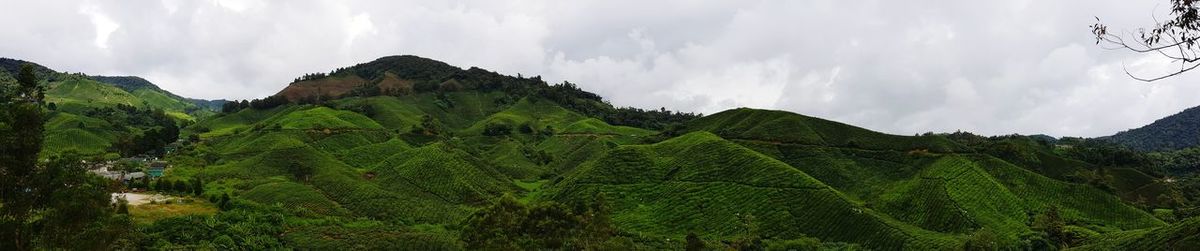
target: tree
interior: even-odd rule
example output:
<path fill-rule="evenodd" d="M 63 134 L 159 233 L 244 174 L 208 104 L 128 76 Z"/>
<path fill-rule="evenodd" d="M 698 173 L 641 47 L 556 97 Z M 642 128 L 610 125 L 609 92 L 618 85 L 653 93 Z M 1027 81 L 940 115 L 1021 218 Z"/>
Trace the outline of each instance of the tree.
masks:
<path fill-rule="evenodd" d="M 685 239 L 686 239 L 686 243 L 685 250 L 688 251 L 701 251 L 706 249 L 707 245 L 693 232 L 689 232 Z"/>
<path fill-rule="evenodd" d="M 512 127 L 507 124 L 499 123 L 488 123 L 485 127 L 482 133 L 483 135 L 492 136 L 499 136 L 510 135 L 512 131 Z"/>
<path fill-rule="evenodd" d="M 0 243 L 0 249 L 13 250 L 26 250 L 32 248 L 32 227 L 29 223 L 31 214 L 43 205 L 39 205 L 39 191 L 34 190 L 38 162 L 37 157 L 42 145 L 44 115 L 38 105 L 40 101 L 33 98 L 38 81 L 31 65 L 23 65 L 17 78 L 19 84 L 14 91 L 6 90 L 2 92 L 4 96 L 0 105 L 0 125 L 6 125 L 0 132 L 0 157 L 0 205 L 0 234 L 3 239 Z"/>
<path fill-rule="evenodd" d="M 128 206 L 128 202 L 125 198 L 121 197 L 123 198 L 118 198 L 117 205 L 116 213 L 119 214 L 129 215 Z"/>
<path fill-rule="evenodd" d="M 297 180 L 306 181 L 314 174 L 315 168 L 311 165 L 309 165 L 297 160 L 293 160 L 287 165 L 287 169 Z"/>
<path fill-rule="evenodd" d="M 179 180 L 177 180 L 173 182 L 173 188 L 175 192 L 182 193 L 187 193 L 191 192 L 189 190 L 190 186 L 185 181 Z"/>
<path fill-rule="evenodd" d="M 231 199 L 228 193 L 225 194 L 221 194 L 223 195 L 218 200 L 217 205 L 220 210 L 225 211 L 232 209 Z"/>
<path fill-rule="evenodd" d="M 195 196 L 201 196 L 203 193 L 204 189 L 202 180 L 200 178 L 196 178 L 192 180 L 192 190 Z"/>
<path fill-rule="evenodd" d="M 1200 64 L 1200 47 L 1197 43 L 1200 38 L 1200 3 L 1195 0 L 1168 0 L 1171 4 L 1169 18 L 1165 21 L 1156 21 L 1156 25 L 1146 28 L 1141 28 L 1134 32 L 1125 32 L 1113 33 L 1097 16 L 1096 23 L 1090 26 L 1095 37 L 1097 44 L 1103 43 L 1107 45 L 1106 49 L 1125 50 L 1141 53 L 1155 54 L 1179 64 L 1179 69 L 1171 69 L 1168 73 L 1149 77 L 1139 77 L 1125 69 L 1126 74 L 1132 78 L 1140 81 L 1151 82 L 1171 77 L 1197 68 Z"/>
<path fill-rule="evenodd" d="M 79 249 L 90 250 L 109 249 L 133 229 L 132 222 L 127 215 L 117 214 L 119 206 L 112 203 L 110 192 L 114 191 L 109 180 L 86 172 L 86 168 L 75 154 L 67 153 L 53 158 L 42 166 L 35 177 L 36 183 L 31 190 L 37 200 L 35 204 L 35 216 L 30 223 L 36 249 Z"/>
<path fill-rule="evenodd" d="M 603 193 L 597 193 L 585 208 L 575 210 L 582 212 L 583 228 L 582 239 L 586 245 L 595 245 L 608 239 L 615 235 L 616 231 L 611 222 L 612 209 L 607 202 L 607 196 Z"/>
<path fill-rule="evenodd" d="M 763 248 L 762 239 L 758 231 L 758 226 L 753 215 L 747 213 L 743 214 L 739 213 L 737 216 L 740 228 L 742 233 L 730 244 L 730 248 L 737 250 L 759 250 Z"/>
<path fill-rule="evenodd" d="M 574 215 L 564 204 L 553 202 L 545 202 L 537 205 L 529 209 L 522 222 L 520 232 L 530 239 L 534 246 L 546 249 L 563 249 L 577 234 L 584 224 L 580 216 Z"/>
<path fill-rule="evenodd" d="M 419 127 L 413 127 L 413 133 L 419 133 L 425 135 L 437 135 L 441 132 L 439 124 L 435 118 L 427 114 L 426 115 L 422 115 L 421 120 Z"/>
<path fill-rule="evenodd" d="M 1002 238 L 989 228 L 983 228 L 971 234 L 964 243 L 962 249 L 967 251 L 982 250 L 1003 250 L 999 244 Z"/>
<path fill-rule="evenodd" d="M 17 77 L 19 86 L 18 95 L 28 100 L 32 100 L 41 96 L 39 92 L 38 79 L 33 66 L 29 64 L 22 65 Z"/>
<path fill-rule="evenodd" d="M 1069 242 L 1070 241 L 1065 231 L 1065 222 L 1059 213 L 1057 206 L 1049 206 L 1046 211 L 1036 217 L 1036 218 L 1032 229 L 1045 232 L 1050 242 L 1060 247 Z"/>
<path fill-rule="evenodd" d="M 467 221 L 466 226 L 462 233 L 462 238 L 466 243 L 468 249 L 478 250 L 482 249 L 493 250 L 520 250 L 516 240 L 522 222 L 528 213 L 528 209 L 522 204 L 509 194 L 504 194 L 492 205 L 476 212 Z"/>

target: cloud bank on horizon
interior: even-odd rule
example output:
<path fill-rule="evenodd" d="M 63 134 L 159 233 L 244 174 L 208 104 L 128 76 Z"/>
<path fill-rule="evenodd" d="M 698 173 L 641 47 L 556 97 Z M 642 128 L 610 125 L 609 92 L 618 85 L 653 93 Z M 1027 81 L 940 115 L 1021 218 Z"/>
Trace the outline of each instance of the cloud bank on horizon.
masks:
<path fill-rule="evenodd" d="M 1154 120 L 1200 104 L 1200 75 L 1190 74 L 1147 85 L 1125 77 L 1121 67 L 1150 74 L 1167 66 L 1153 57 L 1106 50 L 1096 46 L 1087 26 L 1098 16 L 1115 29 L 1143 27 L 1166 8 L 1153 2 L 1106 0 L 1032 1 L 721 1 L 699 4 L 692 1 L 346 1 L 172 0 L 128 2 L 75 0 L 71 1 L 5 1 L 9 11 L 0 18 L 9 30 L 0 34 L 0 56 L 35 61 L 60 70 L 97 74 L 142 76 L 177 94 L 201 98 L 251 99 L 273 94 L 300 74 L 327 71 L 388 55 L 409 54 L 436 59 L 461 67 L 476 66 L 506 74 L 540 75 L 549 82 L 569 81 L 601 95 L 616 105 L 710 113 L 737 107 L 789 110 L 897 134 L 963 130 L 989 135 L 1016 133 L 1067 136 L 1102 136 L 1149 123 Z"/>

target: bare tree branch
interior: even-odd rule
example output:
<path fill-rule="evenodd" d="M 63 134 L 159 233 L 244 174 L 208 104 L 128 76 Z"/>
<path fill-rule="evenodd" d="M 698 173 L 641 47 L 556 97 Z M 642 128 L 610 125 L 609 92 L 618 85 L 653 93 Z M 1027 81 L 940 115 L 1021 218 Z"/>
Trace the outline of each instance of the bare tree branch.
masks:
<path fill-rule="evenodd" d="M 1200 48 L 1196 47 L 1200 39 L 1200 0 L 1168 0 L 1171 4 L 1169 20 L 1160 20 L 1152 11 L 1150 17 L 1154 25 L 1147 28 L 1140 28 L 1135 32 L 1110 33 L 1107 26 L 1097 17 L 1095 24 L 1089 26 L 1095 36 L 1096 44 L 1104 43 L 1101 48 L 1109 50 L 1126 50 L 1138 53 L 1152 53 L 1180 64 L 1178 69 L 1157 77 L 1139 77 L 1128 70 L 1126 65 L 1122 65 L 1123 69 L 1128 76 L 1134 79 L 1145 82 L 1151 82 L 1179 75 L 1200 67 Z M 1126 41 L 1127 37 L 1134 41 Z"/>

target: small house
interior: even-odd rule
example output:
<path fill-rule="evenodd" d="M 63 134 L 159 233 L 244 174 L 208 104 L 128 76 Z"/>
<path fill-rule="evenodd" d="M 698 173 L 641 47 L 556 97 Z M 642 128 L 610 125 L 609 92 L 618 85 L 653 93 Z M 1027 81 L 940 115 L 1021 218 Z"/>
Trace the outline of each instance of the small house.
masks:
<path fill-rule="evenodd" d="M 168 165 L 165 161 L 156 161 L 150 163 L 147 172 L 147 176 L 154 178 L 163 177 L 164 172 Z"/>

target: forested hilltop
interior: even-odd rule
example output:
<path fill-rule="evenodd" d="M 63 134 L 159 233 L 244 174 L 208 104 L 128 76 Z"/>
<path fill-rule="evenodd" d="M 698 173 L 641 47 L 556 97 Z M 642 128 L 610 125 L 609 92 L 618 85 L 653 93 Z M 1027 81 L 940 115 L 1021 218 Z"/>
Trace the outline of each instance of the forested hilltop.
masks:
<path fill-rule="evenodd" d="M 1140 151 L 1171 151 L 1200 146 L 1200 107 L 1193 107 L 1167 117 L 1163 118 L 1143 127 L 1120 132 L 1114 135 L 1102 138 Z"/>
<path fill-rule="evenodd" d="M 2 169 L 4 199 L 0 208 L 4 250 L 71 248 L 70 243 L 94 243 L 84 249 L 519 250 L 563 249 L 572 250 L 939 250 L 1052 249 L 1101 250 L 1185 249 L 1200 246 L 1200 198 L 1194 173 L 1179 170 L 1187 153 L 1145 153 L 1097 140 L 1019 136 L 984 137 L 963 132 L 906 136 L 886 134 L 838 122 L 788 112 L 743 108 L 702 115 L 658 109 L 620 108 L 568 82 L 548 84 L 539 77 L 509 76 L 477 68 L 464 69 L 417 56 L 391 56 L 325 73 L 303 74 L 274 96 L 226 103 L 211 115 L 172 118 L 168 105 L 113 106 L 128 117 L 157 118 L 160 112 L 177 127 L 177 143 L 158 153 L 169 166 L 162 177 L 113 182 L 86 173 L 80 161 L 141 155 L 166 148 L 154 141 L 132 150 L 116 147 L 91 152 L 53 149 L 53 133 L 61 128 L 54 118 L 70 111 L 92 111 L 51 95 L 65 83 L 104 84 L 113 93 L 142 85 L 134 78 L 111 79 L 64 75 L 31 67 L 5 79 L 1 138 L 7 143 Z M 109 203 L 108 193 L 124 189 L 146 190 L 173 198 L 148 204 Z M 125 123 L 145 136 L 172 126 Z M 63 221 L 71 209 L 95 216 L 77 221 Z M 19 135 L 44 135 L 44 145 L 35 145 Z M 37 182 L 64 174 L 70 182 Z M 55 235 L 55 231 L 110 234 Z"/>

